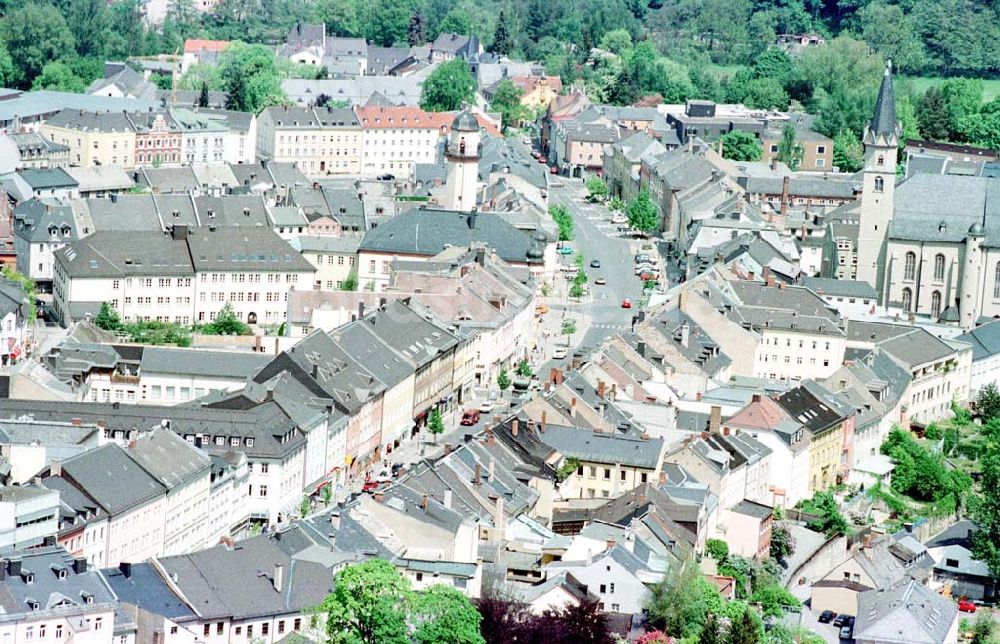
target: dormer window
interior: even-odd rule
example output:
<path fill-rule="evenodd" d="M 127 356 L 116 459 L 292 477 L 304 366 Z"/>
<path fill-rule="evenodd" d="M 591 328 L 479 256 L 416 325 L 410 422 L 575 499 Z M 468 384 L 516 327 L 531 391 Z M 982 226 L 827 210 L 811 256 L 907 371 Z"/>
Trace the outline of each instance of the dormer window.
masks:
<path fill-rule="evenodd" d="M 81 596 L 85 604 L 94 604 L 94 596 L 90 593 L 85 591 L 81 591 Z"/>
<path fill-rule="evenodd" d="M 247 447 L 253 447 L 255 443 L 255 442 L 254 438 L 250 437 L 245 438 L 245 443 Z"/>
<path fill-rule="evenodd" d="M 34 573 L 26 571 L 23 574 L 24 582 L 27 584 L 34 584 Z"/>
<path fill-rule="evenodd" d="M 877 158 L 877 164 L 880 166 L 884 165 L 884 157 L 883 155 L 879 155 Z"/>

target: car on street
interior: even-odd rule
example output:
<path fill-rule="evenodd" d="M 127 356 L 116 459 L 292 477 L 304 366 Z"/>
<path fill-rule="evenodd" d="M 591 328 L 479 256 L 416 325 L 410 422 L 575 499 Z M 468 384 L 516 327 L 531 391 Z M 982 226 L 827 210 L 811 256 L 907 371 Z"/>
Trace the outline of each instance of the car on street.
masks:
<path fill-rule="evenodd" d="M 973 602 L 966 599 L 958 601 L 958 610 L 963 612 L 974 613 L 976 612 L 976 606 Z"/>
<path fill-rule="evenodd" d="M 648 253 L 639 253 L 634 256 L 634 262 L 637 264 L 650 262 L 651 259 Z"/>
<path fill-rule="evenodd" d="M 567 348 L 559 347 L 554 350 L 553 355 L 553 359 L 558 360 L 564 359 L 568 354 Z"/>
<path fill-rule="evenodd" d="M 650 272 L 643 272 L 639 274 L 640 280 L 645 281 L 656 281 L 658 277 L 656 273 Z"/>
<path fill-rule="evenodd" d="M 655 267 L 648 263 L 644 263 L 636 266 L 634 271 L 637 276 L 645 272 L 652 272 L 656 270 Z"/>
<path fill-rule="evenodd" d="M 495 402 L 491 400 L 487 400 L 480 404 L 478 408 L 478 411 L 483 414 L 491 412 L 495 407 Z"/>
<path fill-rule="evenodd" d="M 562 246 L 556 251 L 562 255 L 568 255 L 574 253 L 574 249 L 570 246 Z"/>
<path fill-rule="evenodd" d="M 610 220 L 612 224 L 617 224 L 615 225 L 623 224 L 627 223 L 628 220 L 626 216 L 618 214 L 613 216 Z"/>
<path fill-rule="evenodd" d="M 549 168 L 550 174 L 556 175 L 554 174 L 558 174 L 558 169 L 556 166 L 552 166 Z"/>
<path fill-rule="evenodd" d="M 600 277 L 595 280 L 595 284 L 598 285 L 607 285 L 607 281 L 604 277 Z"/>
<path fill-rule="evenodd" d="M 845 626 L 853 626 L 853 618 L 845 614 L 838 614 L 832 623 L 835 627 L 839 628 Z"/>
<path fill-rule="evenodd" d="M 621 308 L 625 309 L 629 309 L 632 308 L 632 304 L 630 300 L 626 298 L 622 300 L 621 304 Z"/>
<path fill-rule="evenodd" d="M 601 264 L 600 260 L 594 259 L 595 260 L 591 260 L 590 265 L 591 269 L 592 268 L 598 269 L 601 268 Z"/>
<path fill-rule="evenodd" d="M 839 636 L 841 640 L 852 640 L 852 626 L 844 626 L 840 628 Z"/>
<path fill-rule="evenodd" d="M 824 610 L 817 619 L 821 623 L 829 623 L 837 616 L 836 612 L 829 610 Z"/>
<path fill-rule="evenodd" d="M 472 426 L 479 422 L 481 412 L 477 409 L 466 409 L 463 414 L 460 423 L 463 426 Z"/>

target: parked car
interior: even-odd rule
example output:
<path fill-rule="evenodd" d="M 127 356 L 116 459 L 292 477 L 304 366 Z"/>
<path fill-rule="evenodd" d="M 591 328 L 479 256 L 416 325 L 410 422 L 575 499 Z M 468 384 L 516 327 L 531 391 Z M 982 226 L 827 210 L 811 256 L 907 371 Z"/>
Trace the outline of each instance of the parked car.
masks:
<path fill-rule="evenodd" d="M 836 612 L 829 610 L 824 610 L 820 615 L 818 619 L 819 623 L 829 623 L 837 616 Z"/>
<path fill-rule="evenodd" d="M 844 626 L 840 628 L 839 636 L 841 640 L 852 640 L 852 630 L 853 630 L 851 626 Z"/>
<path fill-rule="evenodd" d="M 604 277 L 600 277 L 595 280 L 595 284 L 598 285 L 607 285 L 607 281 Z"/>
<path fill-rule="evenodd" d="M 559 360 L 567 357 L 568 353 L 567 348 L 560 347 L 554 350 L 553 355 L 553 359 Z"/>
<path fill-rule="evenodd" d="M 630 300 L 626 298 L 622 300 L 621 304 L 621 308 L 625 309 L 629 309 L 632 308 L 632 304 Z"/>
<path fill-rule="evenodd" d="M 974 613 L 976 612 L 976 605 L 972 601 L 965 599 L 958 601 L 958 610 L 963 612 Z"/>
<path fill-rule="evenodd" d="M 480 404 L 478 408 L 478 412 L 485 414 L 491 412 L 495 407 L 495 402 L 491 400 L 487 400 Z"/>
<path fill-rule="evenodd" d="M 362 488 L 362 492 L 367 493 L 372 493 L 378 490 L 381 485 L 381 483 L 370 478 L 367 478 L 363 484 Z"/>
<path fill-rule="evenodd" d="M 612 224 L 624 224 L 628 222 L 627 216 L 616 214 L 610 220 Z"/>
<path fill-rule="evenodd" d="M 645 253 L 637 253 L 634 257 L 635 264 L 636 263 L 650 262 L 650 258 L 649 254 Z"/>
<path fill-rule="evenodd" d="M 557 251 L 559 254 L 566 255 L 572 254 L 574 253 L 574 249 L 570 246 L 561 246 Z"/>
<path fill-rule="evenodd" d="M 849 616 L 841 614 L 834 619 L 832 623 L 834 626 L 839 628 L 847 625 L 847 620 Z"/>
<path fill-rule="evenodd" d="M 479 422 L 481 412 L 477 409 L 469 409 L 464 412 L 460 422 L 461 426 L 472 426 Z"/>
<path fill-rule="evenodd" d="M 594 259 L 595 260 L 591 260 L 590 265 L 591 269 L 592 268 L 598 269 L 601 268 L 601 264 L 600 260 Z"/>

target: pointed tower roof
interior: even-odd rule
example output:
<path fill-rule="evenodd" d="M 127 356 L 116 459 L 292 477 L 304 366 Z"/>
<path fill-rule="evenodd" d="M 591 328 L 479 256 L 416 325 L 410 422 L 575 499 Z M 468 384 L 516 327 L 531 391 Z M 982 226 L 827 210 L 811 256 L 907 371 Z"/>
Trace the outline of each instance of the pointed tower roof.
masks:
<path fill-rule="evenodd" d="M 874 115 L 869 127 L 876 137 L 881 135 L 890 136 L 897 133 L 897 120 L 891 72 L 891 61 L 887 61 L 875 106 Z"/>

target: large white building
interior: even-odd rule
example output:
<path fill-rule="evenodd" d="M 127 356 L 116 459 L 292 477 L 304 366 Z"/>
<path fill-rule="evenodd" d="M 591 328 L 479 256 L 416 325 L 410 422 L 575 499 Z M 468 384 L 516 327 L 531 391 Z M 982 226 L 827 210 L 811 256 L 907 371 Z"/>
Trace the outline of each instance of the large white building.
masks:
<path fill-rule="evenodd" d="M 64 323 L 97 313 L 102 302 L 108 302 L 124 320 L 153 320 L 186 324 L 210 322 L 227 303 L 239 318 L 250 324 L 280 324 L 285 318 L 287 293 L 293 286 L 312 284 L 315 269 L 272 230 L 261 227 L 206 227 L 192 228 L 176 225 L 169 234 L 157 232 L 99 232 L 59 251 L 56 258 L 54 304 L 57 314 Z"/>

